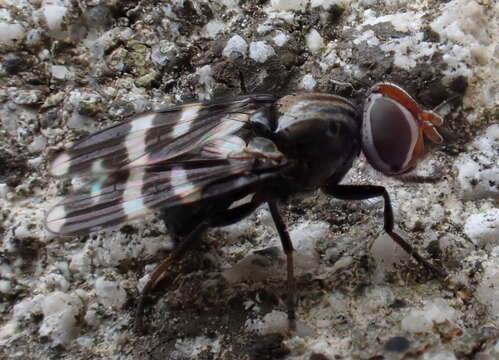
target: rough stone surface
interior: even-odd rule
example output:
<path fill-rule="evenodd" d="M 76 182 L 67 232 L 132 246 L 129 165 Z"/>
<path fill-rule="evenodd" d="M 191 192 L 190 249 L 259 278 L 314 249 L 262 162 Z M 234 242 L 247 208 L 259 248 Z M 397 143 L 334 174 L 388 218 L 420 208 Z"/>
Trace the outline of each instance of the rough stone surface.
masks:
<path fill-rule="evenodd" d="M 498 3 L 490 0 L 410 1 L 289 0 L 139 1 L 3 0 L 0 9 L 0 307 L 0 359 L 291 359 L 295 360 L 354 359 L 499 359 L 499 248 L 498 244 L 499 140 Z M 46 168 L 53 156 L 87 134 L 157 106 L 258 92 L 287 93 L 310 90 L 346 96 L 360 106 L 369 87 L 380 80 L 400 84 L 427 109 L 434 109 L 445 118 L 443 146 L 432 148 L 415 172 L 420 176 L 437 177 L 437 182 L 418 184 L 387 178 L 373 171 L 361 156 L 343 182 L 385 185 L 392 199 L 397 229 L 424 257 L 446 269 L 450 278 L 440 281 L 416 263 L 383 232 L 382 201 L 345 202 L 317 193 L 296 197 L 281 206 L 296 248 L 298 315 L 297 332 L 287 332 L 285 262 L 268 208 L 262 207 L 236 225 L 208 231 L 203 241 L 180 264 L 171 268 L 146 310 L 144 333 L 134 332 L 135 306 L 148 275 L 173 246 L 167 231 L 155 215 L 112 230 L 71 238 L 58 237 L 44 229 L 44 214 L 67 194 L 84 183 L 85 178 L 52 178 Z"/>

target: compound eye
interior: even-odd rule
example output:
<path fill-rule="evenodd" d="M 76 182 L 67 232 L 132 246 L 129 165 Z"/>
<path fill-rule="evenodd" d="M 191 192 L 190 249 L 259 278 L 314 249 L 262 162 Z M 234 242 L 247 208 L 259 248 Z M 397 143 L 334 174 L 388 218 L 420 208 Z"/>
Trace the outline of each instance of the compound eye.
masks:
<path fill-rule="evenodd" d="M 367 100 L 364 109 L 362 131 L 362 145 L 363 151 L 370 164 L 376 169 L 387 175 L 394 175 L 401 174 L 410 170 L 414 167 L 417 159 L 422 156 L 424 150 L 422 132 L 417 120 L 411 112 L 407 108 L 396 101 L 379 93 L 372 93 Z"/>

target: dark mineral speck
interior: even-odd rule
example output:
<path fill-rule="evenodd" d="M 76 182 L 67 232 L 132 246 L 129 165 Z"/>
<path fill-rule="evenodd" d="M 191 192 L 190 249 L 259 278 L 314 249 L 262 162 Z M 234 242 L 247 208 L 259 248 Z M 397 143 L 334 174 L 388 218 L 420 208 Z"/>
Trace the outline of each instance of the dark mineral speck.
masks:
<path fill-rule="evenodd" d="M 404 352 L 409 349 L 410 345 L 410 343 L 408 339 L 404 337 L 398 336 L 390 339 L 385 343 L 384 347 L 385 351 L 396 352 Z"/>
<path fill-rule="evenodd" d="M 316 353 L 315 353 L 310 356 L 309 360 L 329 360 L 331 359 L 322 354 Z"/>
<path fill-rule="evenodd" d="M 7 56 L 4 60 L 2 65 L 5 70 L 8 74 L 12 75 L 16 74 L 24 69 L 26 65 L 25 61 L 21 58 L 16 56 Z"/>
<path fill-rule="evenodd" d="M 455 92 L 460 94 L 464 94 L 465 93 L 467 88 L 468 88 L 468 79 L 464 76 L 461 75 L 453 79 L 450 84 L 450 88 Z"/>
<path fill-rule="evenodd" d="M 270 334 L 265 336 L 257 337 L 254 343 L 250 347 L 248 352 L 251 360 L 268 360 L 281 359 L 289 354 L 289 350 L 282 344 L 283 338 L 280 334 Z"/>
<path fill-rule="evenodd" d="M 407 303 L 402 299 L 395 299 L 389 306 L 390 308 L 395 309 L 399 309 L 403 308 L 407 306 Z"/>

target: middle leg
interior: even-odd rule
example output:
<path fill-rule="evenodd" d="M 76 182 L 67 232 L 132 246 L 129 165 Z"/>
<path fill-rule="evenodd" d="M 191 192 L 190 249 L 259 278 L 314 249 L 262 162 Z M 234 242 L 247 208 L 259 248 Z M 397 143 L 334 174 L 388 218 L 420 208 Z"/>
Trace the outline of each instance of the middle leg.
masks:
<path fill-rule="evenodd" d="M 285 224 L 279 211 L 275 201 L 268 201 L 268 205 L 274 222 L 276 226 L 287 261 L 287 283 L 288 287 L 287 306 L 287 311 L 290 331 L 296 331 L 296 313 L 295 309 L 296 305 L 296 284 L 294 274 L 294 260 L 293 255 L 294 249 L 288 232 Z"/>

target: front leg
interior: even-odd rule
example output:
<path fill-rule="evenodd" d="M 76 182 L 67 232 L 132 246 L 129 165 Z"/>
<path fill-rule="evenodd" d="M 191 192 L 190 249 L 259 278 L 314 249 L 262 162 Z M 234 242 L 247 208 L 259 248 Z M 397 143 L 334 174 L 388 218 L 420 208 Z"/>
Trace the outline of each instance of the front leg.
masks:
<path fill-rule="evenodd" d="M 430 263 L 421 256 L 419 254 L 412 246 L 396 233 L 393 231 L 394 225 L 393 212 L 389 195 L 384 187 L 371 185 L 346 185 L 330 184 L 322 187 L 323 192 L 336 198 L 344 200 L 364 200 L 382 196 L 384 200 L 384 229 L 390 237 L 417 261 L 433 272 L 439 277 L 444 278 L 448 275 L 445 270 Z"/>

